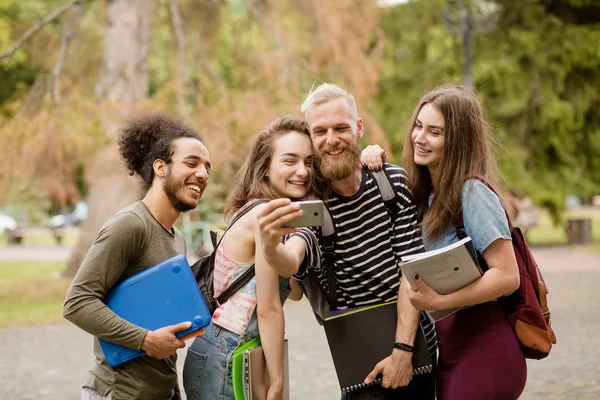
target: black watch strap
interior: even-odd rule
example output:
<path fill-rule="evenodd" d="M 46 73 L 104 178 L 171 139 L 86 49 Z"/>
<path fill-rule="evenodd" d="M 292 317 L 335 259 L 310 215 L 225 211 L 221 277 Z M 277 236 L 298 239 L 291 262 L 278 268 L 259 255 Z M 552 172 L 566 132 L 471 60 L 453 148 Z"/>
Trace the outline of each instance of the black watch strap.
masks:
<path fill-rule="evenodd" d="M 398 349 L 412 353 L 414 349 L 413 346 L 409 345 L 405 343 L 397 342 L 395 342 L 393 346 L 394 348 Z"/>

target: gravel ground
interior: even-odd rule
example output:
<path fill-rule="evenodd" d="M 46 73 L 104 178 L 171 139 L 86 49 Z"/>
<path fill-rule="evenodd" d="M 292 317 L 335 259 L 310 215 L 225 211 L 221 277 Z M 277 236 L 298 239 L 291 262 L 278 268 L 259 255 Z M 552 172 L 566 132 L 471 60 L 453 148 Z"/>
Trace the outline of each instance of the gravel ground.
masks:
<path fill-rule="evenodd" d="M 600 255 L 577 253 L 561 248 L 533 250 L 551 291 L 549 298 L 553 319 L 553 325 L 559 342 L 545 361 L 529 361 L 528 382 L 522 399 L 548 400 L 553 399 L 600 399 L 600 352 L 597 347 L 600 328 L 600 310 L 597 306 L 600 302 Z M 67 322 L 47 325 L 12 327 L 0 329 L 0 399 L 39 399 L 52 400 L 79 399 L 81 385 L 92 362 L 92 337 Z M 317 324 L 307 303 L 303 301 L 298 303 L 290 302 L 285 306 L 290 355 L 291 394 L 293 399 L 327 400 L 339 398 L 339 390 L 323 330 Z M 179 361 L 180 371 L 185 353 L 181 352 Z"/>

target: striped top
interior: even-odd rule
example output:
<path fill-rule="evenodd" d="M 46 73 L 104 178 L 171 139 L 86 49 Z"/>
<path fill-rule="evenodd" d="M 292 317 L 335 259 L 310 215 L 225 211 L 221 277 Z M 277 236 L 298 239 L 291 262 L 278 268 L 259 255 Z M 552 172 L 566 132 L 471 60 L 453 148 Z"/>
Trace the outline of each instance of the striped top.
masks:
<path fill-rule="evenodd" d="M 416 218 L 416 208 L 413 197 L 406 183 L 407 174 L 405 170 L 395 165 L 384 164 L 398 194 L 398 208 L 395 216 L 391 219 L 376 183 L 364 170 L 360 188 L 355 195 L 346 197 L 333 192 L 331 197 L 325 202 L 330 212 L 337 231 L 334 247 L 334 262 L 337 287 L 338 310 L 393 301 L 397 300 L 400 282 L 401 271 L 398 266 L 401 256 L 424 251 L 421 235 Z M 305 259 L 294 278 L 301 280 L 305 277 L 309 267 L 316 271 L 323 288 L 327 288 L 326 279 L 322 268 L 324 264 L 323 251 L 314 232 L 305 230 L 294 235 L 303 238 L 307 245 Z M 428 340 L 432 355 L 438 347 L 433 325 L 422 312 L 421 325 Z"/>
<path fill-rule="evenodd" d="M 215 324 L 239 335 L 243 335 L 246 330 L 257 305 L 256 275 L 248 283 L 241 288 L 215 310 L 212 320 Z M 222 243 L 217 249 L 214 268 L 214 277 L 213 281 L 215 297 L 220 295 L 235 281 L 250 268 L 255 264 L 253 262 L 247 263 L 237 263 L 226 256 L 222 248 Z"/>
<path fill-rule="evenodd" d="M 251 280 L 237 291 L 215 310 L 212 320 L 215 324 L 239 335 L 244 334 L 255 310 L 257 305 L 257 294 L 256 275 Z M 249 269 L 254 266 L 254 262 L 240 263 L 234 261 L 228 258 L 223 249 L 223 240 L 218 245 L 214 263 L 214 275 L 213 279 L 214 291 L 214 296 L 217 297 L 224 293 L 227 288 Z M 250 205 L 257 200 L 251 200 L 235 212 L 229 224 L 228 229 L 230 228 L 236 216 Z"/>

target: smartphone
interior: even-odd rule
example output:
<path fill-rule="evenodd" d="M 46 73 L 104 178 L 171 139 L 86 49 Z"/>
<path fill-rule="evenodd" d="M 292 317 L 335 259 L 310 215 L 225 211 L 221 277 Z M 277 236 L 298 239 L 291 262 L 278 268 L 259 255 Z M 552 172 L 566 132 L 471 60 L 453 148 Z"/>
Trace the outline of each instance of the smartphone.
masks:
<path fill-rule="evenodd" d="M 299 201 L 295 203 L 300 205 L 300 207 L 303 211 L 303 215 L 295 218 L 282 226 L 286 227 L 297 227 L 318 226 L 322 226 L 324 221 L 324 203 L 320 200 L 308 200 L 306 201 Z"/>

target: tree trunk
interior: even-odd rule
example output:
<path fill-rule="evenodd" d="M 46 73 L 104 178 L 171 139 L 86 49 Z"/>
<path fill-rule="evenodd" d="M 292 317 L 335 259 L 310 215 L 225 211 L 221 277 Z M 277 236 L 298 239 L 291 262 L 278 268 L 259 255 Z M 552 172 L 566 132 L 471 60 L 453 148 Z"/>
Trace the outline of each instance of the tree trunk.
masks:
<path fill-rule="evenodd" d="M 109 0 L 106 4 L 106 21 L 103 63 L 96 91 L 100 101 L 107 100 L 115 106 L 106 109 L 119 109 L 119 115 L 115 116 L 108 111 L 103 120 L 108 134 L 114 132 L 116 127 L 120 126 L 136 102 L 146 99 L 148 95 L 148 68 L 147 59 L 150 41 L 150 24 L 152 0 Z M 140 198 L 141 194 L 141 187 L 135 179 L 129 175 L 118 152 L 117 146 L 113 143 L 100 150 L 93 158 L 88 176 L 91 186 L 88 196 L 88 216 L 81 227 L 81 235 L 64 272 L 64 276 L 74 276 L 100 228 L 113 214 Z"/>
<path fill-rule="evenodd" d="M 459 15 L 460 19 L 463 43 L 464 63 L 464 73 L 463 84 L 474 92 L 475 92 L 475 86 L 471 71 L 472 63 L 471 49 L 472 29 L 472 17 L 470 5 L 464 6 L 463 1 L 459 1 Z"/>
<path fill-rule="evenodd" d="M 96 87 L 96 93 L 102 99 L 106 99 L 116 102 L 135 102 L 148 98 L 148 68 L 147 59 L 150 42 L 150 24 L 152 0 L 110 0 L 107 5 L 103 63 L 100 73 L 99 81 Z"/>

